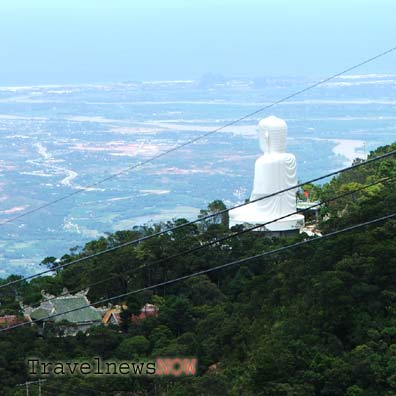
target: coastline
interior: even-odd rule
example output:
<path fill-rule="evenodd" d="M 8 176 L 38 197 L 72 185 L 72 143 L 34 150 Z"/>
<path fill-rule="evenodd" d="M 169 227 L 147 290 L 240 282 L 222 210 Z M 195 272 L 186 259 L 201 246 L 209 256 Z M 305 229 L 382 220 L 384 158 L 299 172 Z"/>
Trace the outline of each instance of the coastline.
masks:
<path fill-rule="evenodd" d="M 344 165 L 347 166 L 351 165 L 354 159 L 359 158 L 366 158 L 366 154 L 364 153 L 364 149 L 365 141 L 361 140 L 351 139 L 343 139 L 323 138 L 319 138 L 307 137 L 306 139 L 318 141 L 328 141 L 333 143 L 336 145 L 332 149 L 332 151 L 335 155 L 345 157 Z"/>

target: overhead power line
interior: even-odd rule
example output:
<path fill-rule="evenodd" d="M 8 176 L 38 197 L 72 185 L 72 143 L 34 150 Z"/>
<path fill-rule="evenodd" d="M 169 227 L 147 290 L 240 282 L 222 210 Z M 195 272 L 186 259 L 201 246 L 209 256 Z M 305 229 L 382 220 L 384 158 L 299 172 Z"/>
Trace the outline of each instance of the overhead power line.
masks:
<path fill-rule="evenodd" d="M 268 199 L 275 196 L 301 187 L 307 184 L 311 184 L 338 174 L 361 167 L 394 155 L 396 154 L 396 150 L 394 150 L 389 152 L 362 162 L 326 174 L 298 184 L 257 199 L 228 208 L 196 219 L 192 221 L 151 234 L 134 240 L 123 243 L 117 245 L 103 250 L 71 261 L 60 265 L 53 269 L 48 269 L 29 276 L 14 280 L 6 283 L 0 286 L 0 289 L 47 274 L 63 268 L 83 262 L 117 250 L 119 249 L 151 239 L 167 233 L 175 231 L 206 220 L 218 216 L 235 209 L 263 200 Z"/>
<path fill-rule="evenodd" d="M 319 207 L 344 197 L 349 196 L 373 186 L 395 180 L 396 176 L 392 177 L 387 177 L 346 192 L 312 205 L 308 208 L 296 211 L 270 221 L 250 227 L 244 229 L 240 231 L 232 233 L 223 237 L 215 239 L 167 257 L 162 258 L 132 269 L 126 270 L 119 274 L 114 275 L 93 283 L 91 283 L 82 288 L 75 289 L 70 291 L 71 294 L 79 292 L 124 276 L 125 274 L 136 273 L 180 257 L 186 256 L 190 254 L 207 248 L 214 245 L 244 234 L 261 228 L 273 223 L 291 216 L 297 214 L 305 213 L 313 208 Z M 58 298 L 56 295 L 45 300 L 47 302 Z"/>
<path fill-rule="evenodd" d="M 26 322 L 14 325 L 6 328 L 0 329 L 0 333 L 41 321 L 46 321 L 53 318 L 97 305 L 106 303 L 149 290 L 183 281 L 190 278 L 206 274 L 223 269 L 247 263 L 253 260 L 280 253 L 288 250 L 294 248 L 316 242 L 321 240 L 326 239 L 348 232 L 391 219 L 396 217 L 396 212 L 388 215 L 377 218 L 338 230 L 329 233 L 324 235 L 291 244 L 275 249 L 252 256 L 223 264 L 219 265 L 175 278 L 152 285 L 144 287 L 128 292 L 104 299 L 76 308 L 68 310 L 64 312 L 51 315 L 40 319 L 32 320 L 32 322 Z"/>
<path fill-rule="evenodd" d="M 72 192 L 44 204 L 3 221 L 0 225 L 1 226 L 8 224 L 44 209 L 90 189 L 116 178 L 123 174 L 144 166 L 171 153 L 197 142 L 228 127 L 236 124 L 251 117 L 256 115 L 277 105 L 287 101 L 312 89 L 330 81 L 340 76 L 356 69 L 362 66 L 372 62 L 393 52 L 396 50 L 396 46 L 391 48 L 343 70 L 293 93 L 260 108 L 241 117 L 212 130 L 198 136 L 183 143 L 177 145 L 145 160 L 139 162 L 118 172 L 114 173 L 86 186 L 81 189 Z"/>

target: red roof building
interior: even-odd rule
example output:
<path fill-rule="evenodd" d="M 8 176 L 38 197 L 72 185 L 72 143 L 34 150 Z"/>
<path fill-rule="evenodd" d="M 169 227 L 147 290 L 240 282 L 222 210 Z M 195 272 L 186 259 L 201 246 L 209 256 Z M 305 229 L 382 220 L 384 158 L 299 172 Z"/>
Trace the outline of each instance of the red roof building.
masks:
<path fill-rule="evenodd" d="M 136 324 L 141 321 L 149 317 L 154 317 L 158 316 L 159 311 L 158 307 L 152 304 L 147 304 L 141 308 L 141 314 L 137 315 L 132 314 L 130 318 L 132 323 Z M 109 309 L 104 315 L 102 322 L 103 324 L 107 325 L 111 324 L 116 325 L 120 325 L 121 321 L 122 321 L 121 316 L 121 307 L 117 306 L 116 307 Z M 123 308 L 125 309 L 128 307 L 124 306 Z"/>
<path fill-rule="evenodd" d="M 159 311 L 158 307 L 152 304 L 147 304 L 141 309 L 141 313 L 138 315 L 133 315 L 132 314 L 131 319 L 133 323 L 136 323 L 149 317 L 154 317 L 158 316 Z"/>
<path fill-rule="evenodd" d="M 6 328 L 7 327 L 13 326 L 21 323 L 28 322 L 27 318 L 19 317 L 16 315 L 3 315 L 5 316 L 0 316 L 0 327 Z"/>

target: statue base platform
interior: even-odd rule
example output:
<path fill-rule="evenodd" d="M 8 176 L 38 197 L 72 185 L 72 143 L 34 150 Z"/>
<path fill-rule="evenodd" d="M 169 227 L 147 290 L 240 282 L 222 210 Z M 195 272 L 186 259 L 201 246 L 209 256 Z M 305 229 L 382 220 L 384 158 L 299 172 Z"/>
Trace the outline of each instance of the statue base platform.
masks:
<path fill-rule="evenodd" d="M 247 228 L 253 227 L 257 225 L 269 222 L 275 218 L 270 218 L 265 213 L 254 210 L 248 205 L 243 207 L 231 210 L 229 213 L 229 226 L 231 227 L 237 225 L 243 225 Z M 265 231 L 280 233 L 291 231 L 299 232 L 301 228 L 303 228 L 305 224 L 305 217 L 301 214 L 295 214 L 285 218 L 258 228 L 254 230 L 261 232 Z"/>

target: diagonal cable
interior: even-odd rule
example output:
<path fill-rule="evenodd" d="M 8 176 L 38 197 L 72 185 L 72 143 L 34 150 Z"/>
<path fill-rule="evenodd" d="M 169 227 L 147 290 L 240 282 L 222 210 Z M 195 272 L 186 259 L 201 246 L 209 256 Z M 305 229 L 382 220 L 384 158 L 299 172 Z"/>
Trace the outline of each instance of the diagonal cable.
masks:
<path fill-rule="evenodd" d="M 0 226 L 11 223 L 19 219 L 27 216 L 81 193 L 88 189 L 93 188 L 108 181 L 116 178 L 123 174 L 144 166 L 171 153 L 181 149 L 203 139 L 224 129 L 256 115 L 277 105 L 287 101 L 312 89 L 328 82 L 340 76 L 363 66 L 389 54 L 396 51 L 396 47 L 391 48 L 343 70 L 326 78 L 316 82 L 304 88 L 282 98 L 245 115 L 226 124 L 173 147 L 147 159 L 139 162 L 118 172 L 114 173 L 95 182 L 85 186 L 81 189 L 72 192 L 49 202 L 8 219 L 0 223 Z"/>
<path fill-rule="evenodd" d="M 90 288 L 122 277 L 126 274 L 136 273 L 160 264 L 179 258 L 215 245 L 219 243 L 261 228 L 278 221 L 287 218 L 296 214 L 301 214 L 307 212 L 313 208 L 317 208 L 321 206 L 337 200 L 344 197 L 349 196 L 373 186 L 395 180 L 396 176 L 392 177 L 387 177 L 379 180 L 359 187 L 328 199 L 316 204 L 314 204 L 307 208 L 290 213 L 276 219 L 267 222 L 243 229 L 243 230 L 218 238 L 173 255 L 156 260 L 138 267 L 123 271 L 122 274 L 116 274 L 96 282 L 86 285 L 83 289 L 79 288 L 70 291 L 71 294 L 80 292 Z M 51 301 L 58 298 L 56 295 L 45 300 L 45 302 Z"/>

